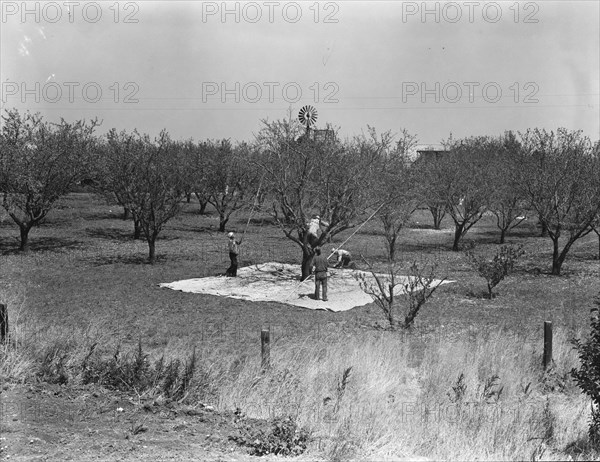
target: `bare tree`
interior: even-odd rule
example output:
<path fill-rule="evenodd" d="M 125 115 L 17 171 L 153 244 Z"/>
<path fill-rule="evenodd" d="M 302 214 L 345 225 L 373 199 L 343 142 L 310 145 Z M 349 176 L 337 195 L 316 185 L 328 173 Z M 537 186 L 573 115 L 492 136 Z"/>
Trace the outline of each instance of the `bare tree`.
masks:
<path fill-rule="evenodd" d="M 219 231 L 224 232 L 227 223 L 234 212 L 249 205 L 253 200 L 260 182 L 259 174 L 256 168 L 250 163 L 251 157 L 250 147 L 246 144 L 241 144 L 233 148 L 228 140 L 223 140 L 218 144 L 209 145 L 205 162 L 207 200 L 216 210 L 219 215 Z"/>
<path fill-rule="evenodd" d="M 382 223 L 388 252 L 391 260 L 394 261 L 397 241 L 400 232 L 404 227 L 419 204 L 419 198 L 414 184 L 415 176 L 410 168 L 409 151 L 417 144 L 416 136 L 409 134 L 407 130 L 403 128 L 400 139 L 393 150 L 382 149 L 381 155 L 377 173 L 374 179 L 373 190 L 375 202 L 382 202 L 383 204 L 377 215 Z M 391 135 L 387 132 L 381 136 L 383 146 L 391 145 Z M 375 132 L 372 128 L 372 138 L 377 139 Z"/>
<path fill-rule="evenodd" d="M 180 212 L 182 199 L 185 195 L 185 183 L 181 175 L 182 161 L 181 146 L 171 141 L 166 131 L 162 131 L 157 139 L 152 143 L 148 135 L 140 135 L 136 132 L 129 134 L 125 132 L 118 133 L 112 129 L 107 136 L 107 148 L 105 152 L 107 163 L 111 168 L 107 175 L 107 181 L 118 195 L 137 221 L 149 246 L 149 262 L 154 263 L 156 259 L 155 247 L 158 236 L 166 223 Z"/>
<path fill-rule="evenodd" d="M 51 210 L 58 199 L 71 191 L 72 187 L 85 177 L 96 140 L 93 134 L 98 121 L 67 123 L 63 118 L 59 124 L 44 122 L 41 116 L 27 113 L 22 117 L 17 110 L 7 111 L 0 136 L 0 192 L 3 206 L 20 229 L 20 251 L 27 251 L 29 247 L 29 233 L 33 226 L 40 224 Z"/>
<path fill-rule="evenodd" d="M 285 236 L 299 246 L 302 252 L 302 280 L 309 276 L 314 249 L 309 241 L 308 222 L 313 214 L 317 214 L 324 220 L 322 232 L 314 246 L 320 246 L 329 238 L 353 226 L 353 222 L 370 206 L 369 181 L 372 176 L 372 170 L 381 148 L 376 141 L 364 137 L 343 143 L 334 136 L 320 141 L 305 135 L 299 140 L 305 129 L 291 116 L 286 120 L 271 122 L 263 121 L 264 126 L 256 138 L 258 152 L 255 161 L 264 174 L 264 186 L 272 198 L 271 213 Z"/>
<path fill-rule="evenodd" d="M 366 276 L 364 272 L 356 275 L 362 290 L 372 297 L 377 306 L 382 310 L 392 330 L 400 328 L 408 329 L 412 327 L 415 319 L 423 305 L 430 299 L 437 288 L 445 279 L 435 281 L 436 266 L 432 265 L 427 273 L 415 261 L 410 267 L 407 276 L 400 276 L 400 266 L 394 261 L 388 258 L 386 274 L 378 274 L 370 263 L 363 258 L 371 273 L 371 277 Z M 401 308 L 402 302 L 398 303 L 398 299 L 404 300 L 405 309 Z"/>
<path fill-rule="evenodd" d="M 447 140 L 447 150 L 437 158 L 424 160 L 417 165 L 420 171 L 419 178 L 423 180 L 422 196 L 430 203 L 435 204 L 440 208 L 442 203 L 455 224 L 455 230 L 452 250 L 459 251 L 461 241 L 472 226 L 479 221 L 487 209 L 490 198 L 489 180 L 490 176 L 489 160 L 490 154 L 498 149 L 498 141 L 488 137 L 475 137 L 461 140 Z"/>
<path fill-rule="evenodd" d="M 518 177 L 523 173 L 519 171 L 518 157 L 521 146 L 515 134 L 509 131 L 505 134 L 498 147 L 498 152 L 491 152 L 490 163 L 491 174 L 489 186 L 491 191 L 488 207 L 496 218 L 496 224 L 500 231 L 500 244 L 504 244 L 508 232 L 518 226 L 527 218 L 526 214 L 529 207 L 529 202 L 518 184 Z"/>
<path fill-rule="evenodd" d="M 521 135 L 523 151 L 520 167 L 525 174 L 521 177 L 521 185 L 539 216 L 542 223 L 547 228 L 549 238 L 553 241 L 552 275 L 560 275 L 562 266 L 573 243 L 593 231 L 598 224 L 600 213 L 600 158 L 592 147 L 592 142 L 579 131 L 570 131 L 560 127 L 556 132 L 536 129 L 528 131 Z M 564 243 L 561 250 L 561 239 Z"/>

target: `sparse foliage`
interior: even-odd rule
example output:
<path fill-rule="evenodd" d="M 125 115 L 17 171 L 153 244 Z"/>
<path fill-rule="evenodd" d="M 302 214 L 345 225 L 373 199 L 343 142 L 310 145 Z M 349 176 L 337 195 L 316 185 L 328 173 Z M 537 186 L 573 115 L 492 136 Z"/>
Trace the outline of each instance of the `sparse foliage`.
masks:
<path fill-rule="evenodd" d="M 490 192 L 489 183 L 491 175 L 489 160 L 499 148 L 498 140 L 488 137 L 474 137 L 461 140 L 449 140 L 445 142 L 446 149 L 443 154 L 433 159 L 426 159 L 416 164 L 422 179 L 422 187 L 421 196 L 425 198 L 425 202 L 438 208 L 443 206 L 451 217 L 455 225 L 454 240 L 452 250 L 459 251 L 461 241 L 472 226 L 479 221 L 487 209 L 490 198 Z"/>
<path fill-rule="evenodd" d="M 234 147 L 228 140 L 223 140 L 219 143 L 210 143 L 204 145 L 205 152 L 204 167 L 206 188 L 204 193 L 209 204 L 213 205 L 219 215 L 219 231 L 224 232 L 227 223 L 234 212 L 251 204 L 253 200 L 260 182 L 260 175 L 250 162 L 251 150 L 250 146 L 243 144 Z"/>
<path fill-rule="evenodd" d="M 527 219 L 527 211 L 529 203 L 523 191 L 519 188 L 517 178 L 523 173 L 519 171 L 518 158 L 521 146 L 515 134 L 509 131 L 505 133 L 497 152 L 493 153 L 490 162 L 493 173 L 490 186 L 492 190 L 488 207 L 496 218 L 496 224 L 500 231 L 500 244 L 504 244 L 507 233 Z"/>
<path fill-rule="evenodd" d="M 600 157 L 597 151 L 593 149 L 591 141 L 579 131 L 571 131 L 560 127 L 556 132 L 536 129 L 528 131 L 521 135 L 523 150 L 519 167 L 523 173 L 520 177 L 520 186 L 537 213 L 540 221 L 553 243 L 552 275 L 560 275 L 562 266 L 570 249 L 574 242 L 592 232 L 600 217 Z"/>
<path fill-rule="evenodd" d="M 408 160 L 409 152 L 416 143 L 416 137 L 410 134 L 404 129 L 401 133 L 401 138 L 396 144 L 395 149 L 385 149 L 381 154 L 378 166 L 378 172 L 374 179 L 373 186 L 374 201 L 384 202 L 377 215 L 382 224 L 388 252 L 393 261 L 395 257 L 396 247 L 399 234 L 404 227 L 419 204 L 418 196 L 415 186 L 415 176 Z M 391 136 L 387 133 L 381 136 L 387 145 L 391 144 Z"/>
<path fill-rule="evenodd" d="M 587 395 L 592 401 L 591 408 L 591 419 L 589 429 L 589 438 L 595 447 L 600 446 L 600 320 L 597 315 L 590 323 L 591 330 L 589 337 L 585 342 L 578 339 L 573 339 L 573 343 L 578 353 L 580 364 L 579 369 L 572 368 L 571 375 L 583 393 Z M 600 308 L 600 292 L 595 301 L 596 305 Z"/>
<path fill-rule="evenodd" d="M 157 238 L 165 224 L 180 212 L 182 199 L 185 194 L 185 181 L 182 177 L 181 146 L 171 141 L 166 131 L 162 131 L 157 139 L 152 143 L 148 135 L 141 135 L 136 132 L 129 134 L 111 130 L 107 136 L 107 142 L 104 148 L 105 167 L 104 188 L 114 191 L 125 208 L 129 209 L 147 241 L 149 249 L 149 262 L 154 263 L 156 259 L 155 247 Z"/>
<path fill-rule="evenodd" d="M 29 247 L 29 233 L 33 226 L 39 225 L 53 208 L 57 200 L 69 192 L 85 176 L 96 141 L 93 132 L 98 124 L 96 120 L 90 122 L 80 121 L 68 123 L 63 119 L 57 124 L 43 121 L 41 116 L 28 113 L 22 116 L 14 109 L 2 117 L 4 124 L 0 133 L 0 192 L 3 206 L 20 229 L 20 251 L 27 251 Z"/>
<path fill-rule="evenodd" d="M 495 295 L 493 290 L 505 277 L 509 276 L 513 269 L 516 262 L 524 253 L 522 244 L 516 247 L 504 245 L 497 249 L 491 261 L 488 256 L 477 255 L 472 248 L 465 253 L 467 257 L 480 276 L 486 280 L 487 284 L 489 298 L 492 299 Z"/>
<path fill-rule="evenodd" d="M 374 271 L 372 265 L 363 258 L 363 260 L 369 267 L 372 279 L 361 273 L 356 276 L 362 290 L 373 298 L 374 302 L 381 308 L 392 331 L 400 327 L 406 329 L 412 327 L 415 319 L 421 309 L 445 278 L 439 282 L 435 282 L 435 276 L 436 266 L 432 265 L 428 273 L 415 262 L 411 265 L 407 276 L 400 276 L 397 262 L 389 261 L 386 274 L 379 274 Z M 396 298 L 406 294 L 404 311 L 400 309 Z"/>
<path fill-rule="evenodd" d="M 315 140 L 308 136 L 301 136 L 304 130 L 296 120 L 290 117 L 286 120 L 271 122 L 263 121 L 264 126 L 257 136 L 258 153 L 255 161 L 264 175 L 264 187 L 272 198 L 271 214 L 286 237 L 296 243 L 302 249 L 302 280 L 310 275 L 310 265 L 314 252 L 314 248 L 344 230 L 354 226 L 353 221 L 366 211 L 369 205 L 368 184 L 371 178 L 372 168 L 379 154 L 381 147 L 379 142 L 365 137 L 355 139 L 351 142 L 341 142 L 335 137 L 329 137 L 323 140 Z M 311 245 L 309 241 L 308 224 L 313 214 L 318 214 L 325 223 L 317 242 Z"/>

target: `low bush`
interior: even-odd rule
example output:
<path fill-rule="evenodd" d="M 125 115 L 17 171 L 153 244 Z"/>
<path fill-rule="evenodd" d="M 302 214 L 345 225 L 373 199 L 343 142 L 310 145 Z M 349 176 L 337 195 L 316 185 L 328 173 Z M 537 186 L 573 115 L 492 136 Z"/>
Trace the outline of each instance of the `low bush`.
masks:
<path fill-rule="evenodd" d="M 310 439 L 310 434 L 307 430 L 300 428 L 294 419 L 289 417 L 274 418 L 268 425 L 252 425 L 250 421 L 246 421 L 238 427 L 240 434 L 230 436 L 229 439 L 242 446 L 248 447 L 251 455 L 260 456 L 268 455 L 289 456 L 298 456 L 304 452 Z"/>

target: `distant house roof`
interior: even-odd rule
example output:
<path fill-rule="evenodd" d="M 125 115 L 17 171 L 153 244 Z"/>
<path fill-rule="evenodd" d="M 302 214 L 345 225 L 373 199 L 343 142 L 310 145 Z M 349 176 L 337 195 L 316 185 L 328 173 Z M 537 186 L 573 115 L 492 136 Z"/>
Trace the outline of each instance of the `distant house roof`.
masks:
<path fill-rule="evenodd" d="M 420 145 L 415 148 L 417 158 L 437 158 L 442 153 L 447 151 L 443 145 Z"/>
<path fill-rule="evenodd" d="M 331 129 L 312 129 L 308 132 L 308 136 L 306 133 L 301 135 L 297 140 L 297 142 L 301 142 L 308 137 L 308 138 L 318 142 L 330 140 L 335 140 L 336 136 L 335 132 Z"/>

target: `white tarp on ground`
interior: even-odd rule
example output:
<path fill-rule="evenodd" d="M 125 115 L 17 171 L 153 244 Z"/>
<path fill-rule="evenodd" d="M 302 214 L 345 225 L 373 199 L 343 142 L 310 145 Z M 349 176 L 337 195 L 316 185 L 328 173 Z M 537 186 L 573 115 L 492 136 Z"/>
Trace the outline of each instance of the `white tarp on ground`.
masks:
<path fill-rule="evenodd" d="M 299 282 L 299 267 L 294 265 L 270 262 L 238 269 L 238 277 L 234 278 L 221 276 L 191 279 L 159 284 L 160 287 L 186 292 L 208 294 L 254 301 L 270 301 L 288 304 L 313 309 L 321 309 L 338 312 L 347 310 L 373 302 L 371 297 L 363 292 L 355 276 L 360 273 L 364 274 L 368 280 L 374 280 L 370 273 L 356 270 L 343 269 L 330 269 L 330 276 L 328 280 L 328 302 L 314 300 L 314 279 L 312 278 L 302 283 Z M 397 281 L 402 283 L 395 289 L 399 291 L 403 288 L 402 281 Z M 435 279 L 434 284 L 438 285 L 440 281 Z"/>

